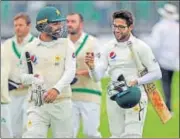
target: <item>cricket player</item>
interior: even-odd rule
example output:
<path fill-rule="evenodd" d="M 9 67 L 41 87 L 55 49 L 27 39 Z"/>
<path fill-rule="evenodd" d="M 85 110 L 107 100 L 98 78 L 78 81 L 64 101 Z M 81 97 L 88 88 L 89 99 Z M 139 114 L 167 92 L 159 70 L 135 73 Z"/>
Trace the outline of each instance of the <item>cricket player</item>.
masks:
<path fill-rule="evenodd" d="M 113 13 L 113 17 L 112 28 L 115 38 L 107 43 L 107 48 L 103 53 L 99 59 L 94 60 L 94 56 L 90 54 L 86 55 L 85 60 L 91 72 L 91 75 L 94 80 L 99 80 L 104 74 L 107 68 L 109 68 L 108 73 L 111 78 L 111 82 L 117 81 L 120 75 L 123 75 L 129 87 L 138 86 L 141 91 L 141 97 L 139 103 L 133 107 L 127 109 L 119 107 L 116 102 L 111 100 L 107 93 L 107 110 L 109 122 L 110 131 L 112 135 L 111 138 L 142 138 L 144 122 L 146 117 L 147 106 L 148 102 L 146 93 L 142 85 L 157 80 L 161 78 L 161 72 L 158 64 L 155 59 L 149 46 L 147 46 L 144 42 L 137 38 L 133 36 L 131 32 L 133 28 L 134 24 L 133 16 L 130 12 L 125 10 L 121 10 Z M 147 74 L 142 77 L 138 77 L 138 71 L 134 60 L 131 52 L 128 46 L 129 42 L 131 42 L 134 48 L 138 53 L 142 63 L 148 70 L 148 74 Z"/>
<path fill-rule="evenodd" d="M 21 59 L 22 64 L 21 65 L 22 76 L 21 77 L 23 83 L 31 85 L 29 90 L 28 105 L 28 112 L 27 132 L 23 133 L 23 138 L 46 138 L 48 129 L 51 126 L 53 138 L 70 138 L 73 136 L 72 127 L 72 107 L 71 96 L 72 94 L 70 84 L 75 76 L 76 66 L 76 59 L 74 53 L 74 48 L 73 44 L 69 42 L 67 38 L 61 38 L 65 31 L 63 21 L 66 21 L 66 18 L 63 18 L 59 10 L 54 7 L 48 6 L 42 8 L 38 13 L 36 19 L 36 27 L 40 34 L 37 40 L 27 45 L 23 51 Z"/>
<path fill-rule="evenodd" d="M 30 33 L 31 26 L 31 22 L 30 18 L 27 14 L 23 13 L 18 13 L 14 18 L 13 22 L 14 26 L 15 36 L 7 40 L 3 43 L 3 49 L 5 49 L 6 53 L 2 53 L 2 55 L 8 54 L 8 59 L 9 59 L 7 64 L 10 64 L 10 70 L 8 75 L 8 84 L 10 95 L 12 100 L 10 104 L 12 127 L 13 133 L 13 137 L 17 138 L 21 138 L 22 134 L 25 129 L 25 125 L 27 118 L 26 109 L 27 111 L 27 98 L 28 86 L 24 85 L 21 81 L 20 76 L 20 60 L 21 52 L 25 45 L 35 40 L 34 36 Z"/>
<path fill-rule="evenodd" d="M 8 57 L 8 54 L 6 50 L 5 52 L 5 47 L 1 46 L 1 138 L 11 138 L 13 137 L 11 124 L 11 120 L 10 115 L 11 115 L 9 107 L 9 105 L 11 102 L 11 100 L 8 89 L 8 77 L 10 70 L 10 65 Z"/>
<path fill-rule="evenodd" d="M 83 17 L 81 14 L 77 13 L 72 13 L 67 16 L 67 17 L 68 37 L 71 42 L 73 42 L 76 52 L 75 50 L 75 54 L 77 57 L 77 62 L 76 69 L 77 67 L 76 76 L 73 81 L 71 87 L 72 87 L 73 113 L 73 129 L 74 133 L 73 136 L 75 139 L 77 135 L 79 130 L 81 117 L 82 118 L 84 134 L 89 137 L 99 138 L 102 136 L 101 135 L 98 130 L 100 122 L 100 115 L 101 93 L 101 88 L 100 84 L 95 82 L 90 78 L 88 69 L 84 61 L 84 57 L 86 53 L 90 51 L 94 52 L 95 50 L 96 56 L 99 56 L 97 39 L 91 35 L 88 34 L 83 31 Z"/>

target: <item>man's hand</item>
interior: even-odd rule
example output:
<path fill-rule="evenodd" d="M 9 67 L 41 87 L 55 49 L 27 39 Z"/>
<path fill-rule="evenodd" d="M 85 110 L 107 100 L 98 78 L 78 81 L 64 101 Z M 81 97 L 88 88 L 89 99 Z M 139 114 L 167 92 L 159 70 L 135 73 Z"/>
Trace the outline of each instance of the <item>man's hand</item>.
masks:
<path fill-rule="evenodd" d="M 47 91 L 44 95 L 44 101 L 47 103 L 51 103 L 55 100 L 59 93 L 58 92 L 56 89 L 51 89 Z"/>
<path fill-rule="evenodd" d="M 22 84 L 20 84 L 18 89 L 23 89 L 25 86 Z"/>
<path fill-rule="evenodd" d="M 138 84 L 138 82 L 135 78 L 135 80 L 131 80 L 128 85 L 129 87 L 134 86 Z"/>
<path fill-rule="evenodd" d="M 76 75 L 80 75 L 85 76 L 89 75 L 89 74 L 88 70 L 78 70 L 76 73 Z"/>
<path fill-rule="evenodd" d="M 94 69 L 94 53 L 92 52 L 87 52 L 85 58 L 85 62 L 86 64 L 91 70 Z"/>

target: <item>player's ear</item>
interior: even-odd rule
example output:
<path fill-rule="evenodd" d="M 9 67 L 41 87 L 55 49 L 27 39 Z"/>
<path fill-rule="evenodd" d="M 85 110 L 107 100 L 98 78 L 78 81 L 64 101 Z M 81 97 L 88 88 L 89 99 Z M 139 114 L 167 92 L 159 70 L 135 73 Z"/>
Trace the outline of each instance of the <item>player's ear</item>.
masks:
<path fill-rule="evenodd" d="M 30 30 L 31 27 L 31 24 L 27 24 L 27 26 Z"/>
<path fill-rule="evenodd" d="M 83 29 L 84 27 L 83 22 L 80 22 L 80 28 Z"/>
<path fill-rule="evenodd" d="M 134 24 L 131 24 L 129 27 L 129 31 L 132 31 L 134 27 Z"/>

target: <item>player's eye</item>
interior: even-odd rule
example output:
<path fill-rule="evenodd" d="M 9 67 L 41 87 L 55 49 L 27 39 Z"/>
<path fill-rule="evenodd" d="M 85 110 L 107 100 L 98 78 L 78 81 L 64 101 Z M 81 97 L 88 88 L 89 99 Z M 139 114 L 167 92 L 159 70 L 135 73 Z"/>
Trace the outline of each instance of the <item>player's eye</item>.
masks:
<path fill-rule="evenodd" d="M 121 30 L 123 30 L 127 27 L 129 26 L 119 25 L 117 25 L 113 24 L 112 27 L 114 29 L 118 28 L 116 29 Z"/>

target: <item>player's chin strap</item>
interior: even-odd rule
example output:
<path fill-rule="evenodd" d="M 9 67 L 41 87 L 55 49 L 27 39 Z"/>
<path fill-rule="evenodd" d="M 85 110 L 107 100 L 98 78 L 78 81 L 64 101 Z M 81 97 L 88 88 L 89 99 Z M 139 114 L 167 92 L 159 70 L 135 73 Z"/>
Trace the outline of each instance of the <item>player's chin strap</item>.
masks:
<path fill-rule="evenodd" d="M 66 38 L 67 36 L 67 26 L 65 26 L 65 25 L 60 28 L 60 29 L 55 32 L 52 31 L 52 27 L 48 25 L 50 24 L 47 23 L 46 24 L 36 25 L 36 28 L 38 31 L 47 33 L 50 37 L 51 36 L 53 40 L 57 40 L 59 38 Z"/>
<path fill-rule="evenodd" d="M 60 29 L 55 32 L 52 31 L 52 27 L 47 24 L 44 28 L 43 31 L 44 32 L 51 36 L 53 40 L 57 40 L 59 38 L 63 38 L 67 37 L 67 27 L 65 25 L 60 28 Z"/>

